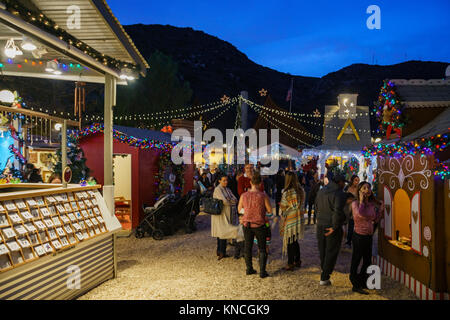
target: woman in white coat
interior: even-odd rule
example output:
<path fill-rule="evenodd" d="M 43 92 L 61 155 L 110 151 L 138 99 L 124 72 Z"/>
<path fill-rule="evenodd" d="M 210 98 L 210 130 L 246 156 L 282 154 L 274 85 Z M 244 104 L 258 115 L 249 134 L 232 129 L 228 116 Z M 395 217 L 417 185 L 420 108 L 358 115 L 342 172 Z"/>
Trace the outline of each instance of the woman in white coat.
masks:
<path fill-rule="evenodd" d="M 222 200 L 223 204 L 223 208 L 220 215 L 211 215 L 211 236 L 217 238 L 217 252 L 218 260 L 228 257 L 226 254 L 227 239 L 237 239 L 238 226 L 232 225 L 232 215 L 236 209 L 236 206 L 238 202 L 236 198 L 228 187 L 228 180 L 227 176 L 221 176 L 219 179 L 219 183 L 215 189 L 214 188 L 213 198 Z"/>

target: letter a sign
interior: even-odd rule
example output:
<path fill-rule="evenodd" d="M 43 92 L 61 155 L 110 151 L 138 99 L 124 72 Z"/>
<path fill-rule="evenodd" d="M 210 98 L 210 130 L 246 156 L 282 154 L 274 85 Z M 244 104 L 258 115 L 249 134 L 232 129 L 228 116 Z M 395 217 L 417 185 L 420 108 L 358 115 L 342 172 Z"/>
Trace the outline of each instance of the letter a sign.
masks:
<path fill-rule="evenodd" d="M 381 29 L 381 11 L 379 6 L 375 5 L 371 5 L 367 8 L 366 12 L 367 14 L 371 14 L 368 18 L 366 22 L 367 28 L 370 30 L 377 29 Z"/>

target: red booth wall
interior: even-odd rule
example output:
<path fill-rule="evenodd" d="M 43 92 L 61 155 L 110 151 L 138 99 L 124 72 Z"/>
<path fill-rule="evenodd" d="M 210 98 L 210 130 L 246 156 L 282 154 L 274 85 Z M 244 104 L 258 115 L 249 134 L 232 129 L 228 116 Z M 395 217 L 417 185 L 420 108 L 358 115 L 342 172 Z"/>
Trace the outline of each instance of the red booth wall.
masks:
<path fill-rule="evenodd" d="M 113 153 L 131 154 L 132 170 L 132 228 L 136 228 L 143 217 L 142 204 L 154 205 L 155 200 L 155 194 L 157 187 L 155 184 L 155 176 L 158 172 L 158 152 L 154 150 L 136 148 L 124 143 L 114 140 L 113 147 Z M 104 157 L 103 134 L 99 133 L 85 138 L 80 141 L 80 146 L 83 150 L 85 154 L 87 167 L 90 169 L 90 176 L 93 176 L 99 184 L 104 185 Z M 184 189 L 184 193 L 190 191 L 193 187 L 194 164 L 186 165 L 184 176 L 185 182 Z"/>

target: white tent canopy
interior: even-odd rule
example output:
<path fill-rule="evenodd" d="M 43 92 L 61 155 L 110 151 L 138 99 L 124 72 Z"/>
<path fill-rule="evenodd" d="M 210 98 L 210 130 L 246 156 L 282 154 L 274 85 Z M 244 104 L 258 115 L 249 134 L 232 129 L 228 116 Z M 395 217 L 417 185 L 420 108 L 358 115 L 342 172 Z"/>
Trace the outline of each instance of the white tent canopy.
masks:
<path fill-rule="evenodd" d="M 255 162 L 259 161 L 263 162 L 263 160 L 272 160 L 293 159 L 291 160 L 301 159 L 302 153 L 290 147 L 285 145 L 278 142 L 276 142 L 269 145 L 264 146 L 250 152 L 250 161 Z"/>

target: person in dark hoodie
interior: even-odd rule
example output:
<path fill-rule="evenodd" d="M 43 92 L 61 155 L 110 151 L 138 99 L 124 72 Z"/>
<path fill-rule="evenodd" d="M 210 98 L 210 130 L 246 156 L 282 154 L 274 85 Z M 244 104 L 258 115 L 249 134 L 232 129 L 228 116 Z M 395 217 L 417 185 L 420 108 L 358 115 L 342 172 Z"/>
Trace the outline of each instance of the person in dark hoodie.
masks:
<path fill-rule="evenodd" d="M 345 185 L 345 177 L 339 174 L 335 176 L 330 172 L 326 175 L 329 181 L 327 185 L 318 191 L 315 204 L 315 208 L 317 216 L 317 236 L 320 255 L 321 267 L 321 271 L 320 285 L 331 285 L 330 277 L 334 269 L 341 246 L 343 235 L 343 225 L 346 220 L 344 209 L 346 198 L 343 189 Z"/>

